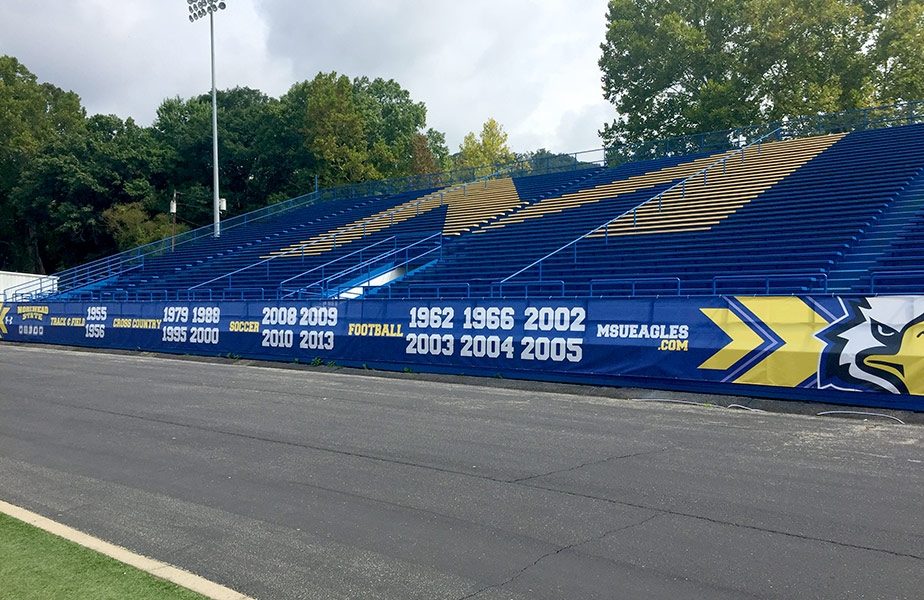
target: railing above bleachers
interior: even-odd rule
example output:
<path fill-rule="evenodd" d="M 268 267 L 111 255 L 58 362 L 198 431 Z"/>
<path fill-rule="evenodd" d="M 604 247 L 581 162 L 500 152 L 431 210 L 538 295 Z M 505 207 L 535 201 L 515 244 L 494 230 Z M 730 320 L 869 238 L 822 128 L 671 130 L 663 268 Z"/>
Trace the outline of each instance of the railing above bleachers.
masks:
<path fill-rule="evenodd" d="M 743 146 L 771 131 L 783 129 L 793 137 L 805 137 L 919 123 L 924 121 L 924 100 L 919 100 L 853 110 L 785 118 L 767 123 L 641 142 L 627 142 L 611 145 L 605 149 L 606 165 L 613 166 L 624 162 L 701 153 L 716 153 Z"/>

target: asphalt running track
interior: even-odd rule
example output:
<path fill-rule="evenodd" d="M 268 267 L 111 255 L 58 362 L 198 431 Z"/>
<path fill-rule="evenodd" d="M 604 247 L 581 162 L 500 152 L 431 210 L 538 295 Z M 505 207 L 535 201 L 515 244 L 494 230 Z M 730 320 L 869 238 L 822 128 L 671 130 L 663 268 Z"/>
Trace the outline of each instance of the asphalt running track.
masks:
<path fill-rule="evenodd" d="M 808 598 L 921 599 L 924 588 L 924 428 L 636 402 L 561 394 L 346 374 L 0 345 L 0 498 L 133 550 L 177 565 L 260 599 L 342 598 L 435 599 L 609 598 L 641 599 Z"/>

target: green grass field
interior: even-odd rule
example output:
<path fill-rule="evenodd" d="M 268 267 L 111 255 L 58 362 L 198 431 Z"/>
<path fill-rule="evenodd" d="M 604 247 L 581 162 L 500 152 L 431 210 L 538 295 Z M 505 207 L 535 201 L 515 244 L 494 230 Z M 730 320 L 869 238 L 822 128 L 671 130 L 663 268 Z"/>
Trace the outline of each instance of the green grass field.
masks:
<path fill-rule="evenodd" d="M 204 600 L 204 597 L 157 578 L 117 561 L 4 515 L 0 515 L 0 600 L 122 600 L 129 599 Z"/>

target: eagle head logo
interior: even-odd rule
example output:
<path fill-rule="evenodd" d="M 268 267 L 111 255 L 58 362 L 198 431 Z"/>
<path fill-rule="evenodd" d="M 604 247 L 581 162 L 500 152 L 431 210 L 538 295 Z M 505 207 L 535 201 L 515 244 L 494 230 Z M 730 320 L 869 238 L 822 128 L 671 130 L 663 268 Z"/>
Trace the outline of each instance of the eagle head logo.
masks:
<path fill-rule="evenodd" d="M 857 391 L 873 391 L 905 394 L 924 395 L 924 306 L 907 297 L 877 297 L 855 300 L 841 299 L 846 315 L 817 335 L 828 344 L 821 356 L 818 387 Z"/>

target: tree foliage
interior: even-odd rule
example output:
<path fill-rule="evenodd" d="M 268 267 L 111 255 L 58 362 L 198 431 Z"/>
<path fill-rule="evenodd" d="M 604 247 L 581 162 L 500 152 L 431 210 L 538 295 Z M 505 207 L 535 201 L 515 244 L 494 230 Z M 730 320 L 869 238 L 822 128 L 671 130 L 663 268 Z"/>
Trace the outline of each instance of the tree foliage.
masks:
<path fill-rule="evenodd" d="M 212 211 L 211 97 L 207 94 L 191 98 L 168 98 L 159 105 L 154 122 L 148 128 L 110 114 L 87 117 L 77 95 L 40 81 L 14 58 L 0 55 L 0 269 L 51 272 L 169 235 L 174 228 L 166 210 L 175 192 L 179 201 L 177 232 L 210 222 Z M 313 79 L 296 83 L 279 99 L 247 87 L 218 91 L 220 191 L 233 215 L 314 190 L 316 175 L 323 187 L 443 169 L 450 159 L 443 134 L 426 127 L 426 107 L 393 80 L 345 77 L 336 73 L 320 73 Z"/>
<path fill-rule="evenodd" d="M 921 67 L 924 63 L 924 2 L 916 1 L 895 3 L 879 26 L 877 40 L 873 56 L 877 69 L 877 87 L 883 100 L 888 101 L 920 99 L 924 98 L 924 72 Z"/>
<path fill-rule="evenodd" d="M 157 147 L 150 131 L 135 124 L 131 119 L 124 121 L 114 116 L 95 115 L 86 120 L 84 127 L 67 133 L 47 144 L 24 169 L 10 195 L 10 206 L 26 251 L 27 267 L 40 272 L 60 269 L 78 257 L 82 259 L 94 258 L 113 250 L 113 238 L 102 216 L 105 211 L 116 204 L 138 202 L 151 206 L 156 202 L 156 178 L 151 175 L 160 170 L 158 165 L 163 156 Z"/>
<path fill-rule="evenodd" d="M 615 107 L 619 117 L 600 132 L 608 144 L 730 128 L 787 116 L 852 109 L 883 103 L 921 98 L 924 93 L 924 71 L 919 68 L 924 50 L 924 14 L 921 2 L 904 2 L 897 0 L 715 0 L 711 2 L 689 2 L 685 0 L 609 0 L 607 31 L 600 61 L 605 96 Z"/>
<path fill-rule="evenodd" d="M 468 133 L 464 138 L 460 147 L 459 158 L 459 165 L 465 167 L 487 167 L 504 164 L 514 161 L 516 157 L 507 145 L 508 135 L 500 124 L 493 118 L 489 118 L 483 125 L 481 132 L 478 136 L 473 132 Z"/>
<path fill-rule="evenodd" d="M 34 75 L 14 57 L 0 56 L 0 268 L 12 265 L 35 265 L 38 258 L 34 238 L 38 223 L 25 224 L 13 205 L 12 192 L 45 147 L 57 138 L 83 129 L 85 116 L 77 95 L 48 84 L 39 83 Z"/>
<path fill-rule="evenodd" d="M 142 202 L 133 202 L 124 204 L 116 204 L 102 212 L 103 219 L 108 229 L 115 240 L 119 250 L 125 250 L 165 238 L 189 230 L 188 226 L 181 223 L 174 225 L 171 220 L 166 214 L 160 213 L 152 217 Z"/>

